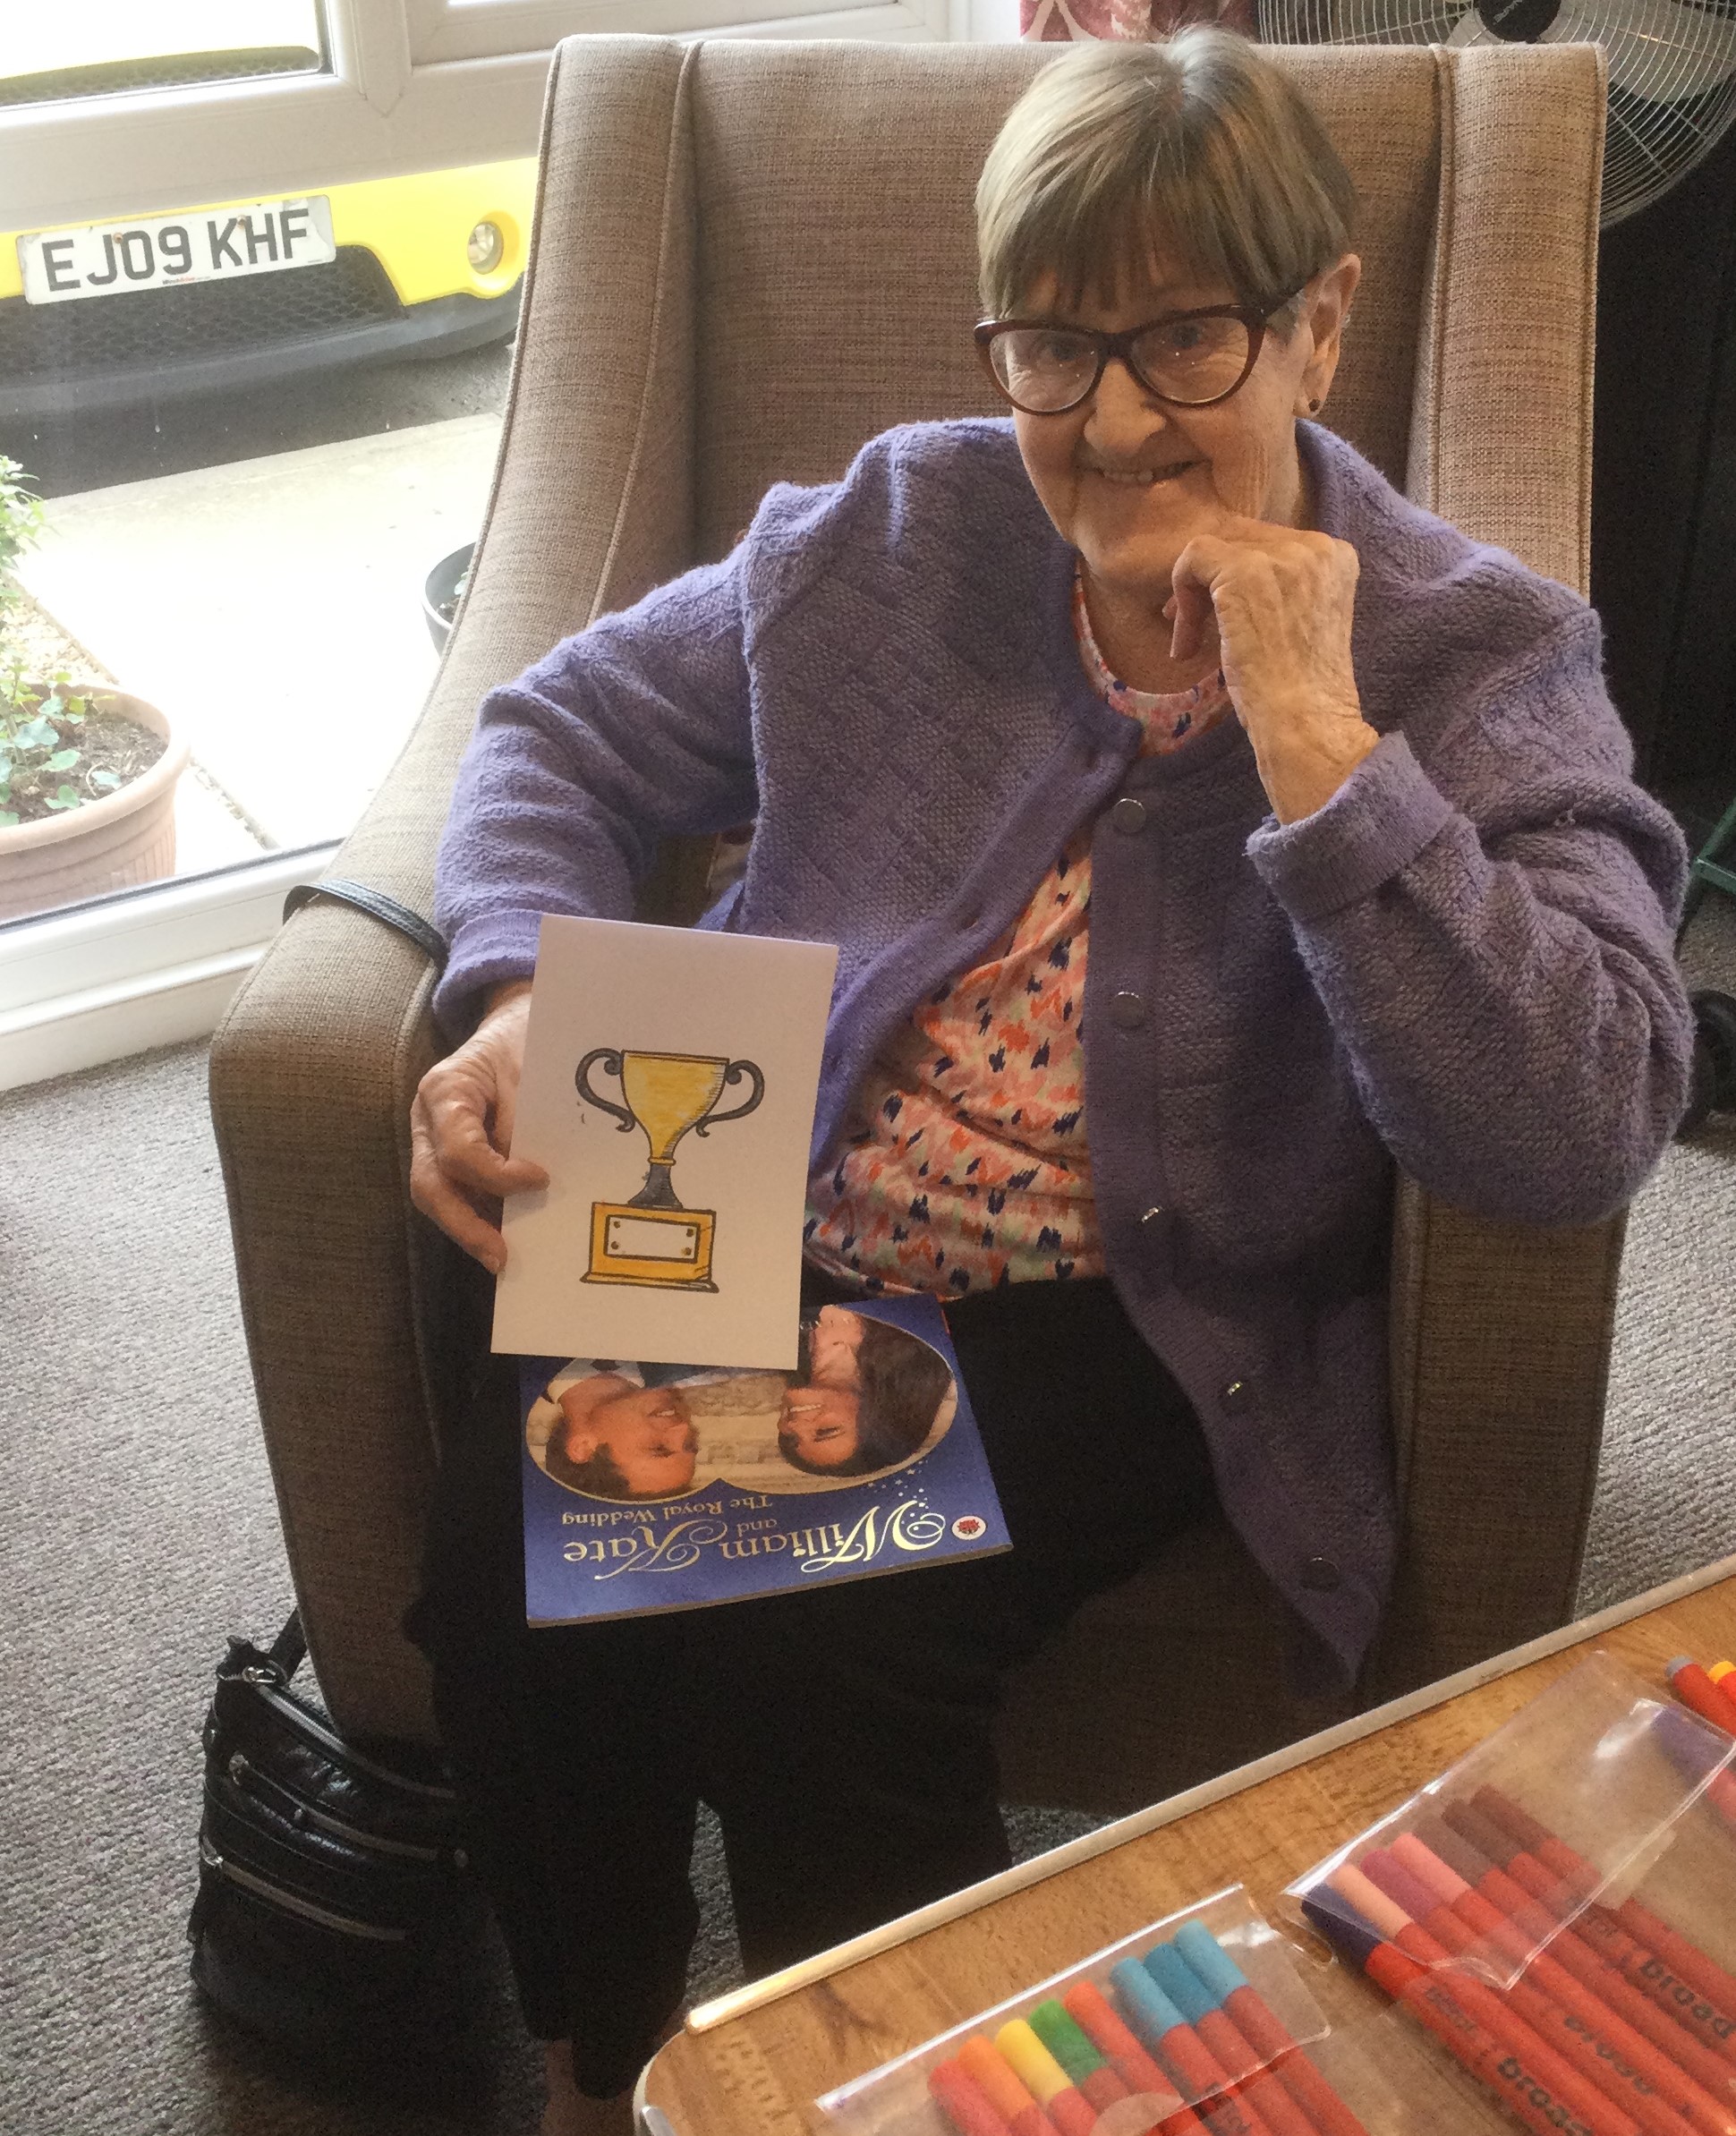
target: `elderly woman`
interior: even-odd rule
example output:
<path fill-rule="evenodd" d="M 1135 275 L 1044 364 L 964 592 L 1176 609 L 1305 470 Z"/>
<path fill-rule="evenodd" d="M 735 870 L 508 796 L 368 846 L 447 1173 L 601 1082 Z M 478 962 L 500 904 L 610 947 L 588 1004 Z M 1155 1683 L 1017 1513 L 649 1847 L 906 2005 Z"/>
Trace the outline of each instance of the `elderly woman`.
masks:
<path fill-rule="evenodd" d="M 1316 1674 L 1352 1678 L 1381 1618 L 1396 1541 L 1384 1389 L 1387 1234 L 1395 1164 L 1449 1201 L 1498 1219 L 1579 1223 L 1624 1204 L 1655 1162 L 1683 1104 L 1690 1031 L 1670 945 L 1684 855 L 1670 820 L 1638 790 L 1600 677 L 1598 623 L 1578 597 L 1413 506 L 1319 424 L 1358 280 L 1350 182 L 1315 115 L 1256 47 L 1204 29 L 1158 46 L 1082 47 L 1044 69 L 1005 123 L 978 187 L 985 366 L 1011 417 L 909 425 L 869 442 L 837 483 L 772 489 L 736 549 L 578 635 L 483 705 L 440 859 L 439 915 L 453 949 L 437 1006 L 464 1045 L 426 1079 L 415 1109 L 418 1204 L 491 1268 L 504 1257 L 492 1199 L 541 1178 L 506 1154 L 539 913 L 624 915 L 659 838 L 758 819 L 744 878 L 710 925 L 841 945 L 814 1148 L 807 1240 L 811 1302 L 916 1288 L 942 1293 L 1015 1543 L 1005 1557 L 674 1618 L 527 1635 L 518 1588 L 510 1402 L 480 1386 L 470 1434 L 450 1451 L 417 1623 L 534 2031 L 573 2047 L 582 2095 L 618 2092 L 678 2002 L 694 1913 L 684 1876 L 696 1797 L 719 1811 L 749 1968 L 773 1967 L 1003 1864 L 989 1728 L 1001 1676 L 1077 1604 L 1160 1550 L 1217 1494 L 1290 1615 Z M 565 2047 L 551 2049 L 549 2130 L 605 2124 L 566 2086 Z"/>

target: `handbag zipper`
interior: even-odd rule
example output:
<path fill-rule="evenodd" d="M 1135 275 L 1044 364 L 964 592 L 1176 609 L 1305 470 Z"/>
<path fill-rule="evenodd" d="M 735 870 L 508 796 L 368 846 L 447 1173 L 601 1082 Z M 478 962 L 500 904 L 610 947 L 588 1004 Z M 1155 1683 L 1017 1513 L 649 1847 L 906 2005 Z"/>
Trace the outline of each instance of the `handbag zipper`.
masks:
<path fill-rule="evenodd" d="M 331 1911 L 282 1888 L 226 1859 L 201 1834 L 200 1844 L 200 1863 L 236 1886 L 268 1903 L 313 1923 L 358 1938 L 389 1943 L 405 1943 L 409 1932 L 363 1922 Z"/>
<path fill-rule="evenodd" d="M 276 1690 L 261 1671 L 243 1671 L 243 1677 L 262 1699 L 300 1732 L 318 1741 L 339 1760 L 404 1791 L 445 1803 L 455 1802 L 455 1791 L 448 1787 L 418 1782 L 378 1763 L 326 1729 L 293 1699 Z"/>
<path fill-rule="evenodd" d="M 440 1850 L 417 1843 L 396 1840 L 369 1833 L 302 1801 L 292 1791 L 263 1772 L 241 1751 L 233 1752 L 226 1766 L 230 1779 L 240 1788 L 257 1783 L 253 1790 L 280 1798 L 289 1805 L 289 1817 L 298 1826 L 309 1824 L 361 1848 L 426 1862 L 438 1862 L 441 1858 Z"/>

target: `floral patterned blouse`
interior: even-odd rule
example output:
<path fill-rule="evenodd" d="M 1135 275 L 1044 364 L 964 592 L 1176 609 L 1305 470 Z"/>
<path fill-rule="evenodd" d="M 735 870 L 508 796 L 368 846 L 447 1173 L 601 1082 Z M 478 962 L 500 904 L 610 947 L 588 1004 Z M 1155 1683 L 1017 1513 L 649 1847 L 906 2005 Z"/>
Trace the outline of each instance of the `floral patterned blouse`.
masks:
<path fill-rule="evenodd" d="M 877 1062 L 856 1097 L 856 1118 L 836 1163 L 810 1181 L 804 1255 L 813 1264 L 867 1291 L 962 1293 L 1003 1283 L 1102 1274 L 1104 1264 L 1094 1204 L 1084 1110 L 1083 1006 L 1090 899 L 1090 825 L 1068 843 L 1016 924 L 984 960 L 930 996 Z M 1184 693 L 1162 695 L 1135 690 L 1110 673 L 1091 633 L 1081 576 L 1076 573 L 1072 608 L 1075 632 L 1086 673 L 1111 707 L 1142 725 L 1142 755 L 1174 751 L 1232 713 L 1221 672 Z"/>

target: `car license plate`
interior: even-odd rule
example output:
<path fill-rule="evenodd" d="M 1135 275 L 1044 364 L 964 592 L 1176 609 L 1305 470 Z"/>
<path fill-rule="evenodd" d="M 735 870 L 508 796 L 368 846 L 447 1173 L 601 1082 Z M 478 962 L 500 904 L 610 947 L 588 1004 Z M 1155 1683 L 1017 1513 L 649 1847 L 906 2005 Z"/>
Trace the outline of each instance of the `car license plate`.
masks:
<path fill-rule="evenodd" d="M 31 303 L 45 304 L 187 283 L 229 279 L 331 261 L 336 256 L 328 200 L 324 197 L 307 197 L 21 236 L 17 242 L 25 296 Z"/>

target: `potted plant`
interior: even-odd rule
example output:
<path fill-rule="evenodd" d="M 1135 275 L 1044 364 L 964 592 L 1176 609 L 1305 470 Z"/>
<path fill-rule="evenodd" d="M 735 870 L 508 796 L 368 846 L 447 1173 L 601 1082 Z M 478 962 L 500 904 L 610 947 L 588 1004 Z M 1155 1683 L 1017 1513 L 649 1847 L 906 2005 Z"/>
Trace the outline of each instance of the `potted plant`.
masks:
<path fill-rule="evenodd" d="M 423 617 L 437 652 L 443 652 L 452 630 L 458 606 L 466 589 L 475 545 L 468 543 L 442 558 L 429 573 L 424 584 L 422 604 Z"/>
<path fill-rule="evenodd" d="M 45 670 L 24 627 L 25 599 L 14 570 L 41 533 L 41 504 L 19 464 L 0 455 L 0 920 L 43 911 L 170 874 L 174 864 L 174 787 L 190 753 L 160 711 L 129 694 L 88 680 L 77 681 L 58 665 Z"/>

